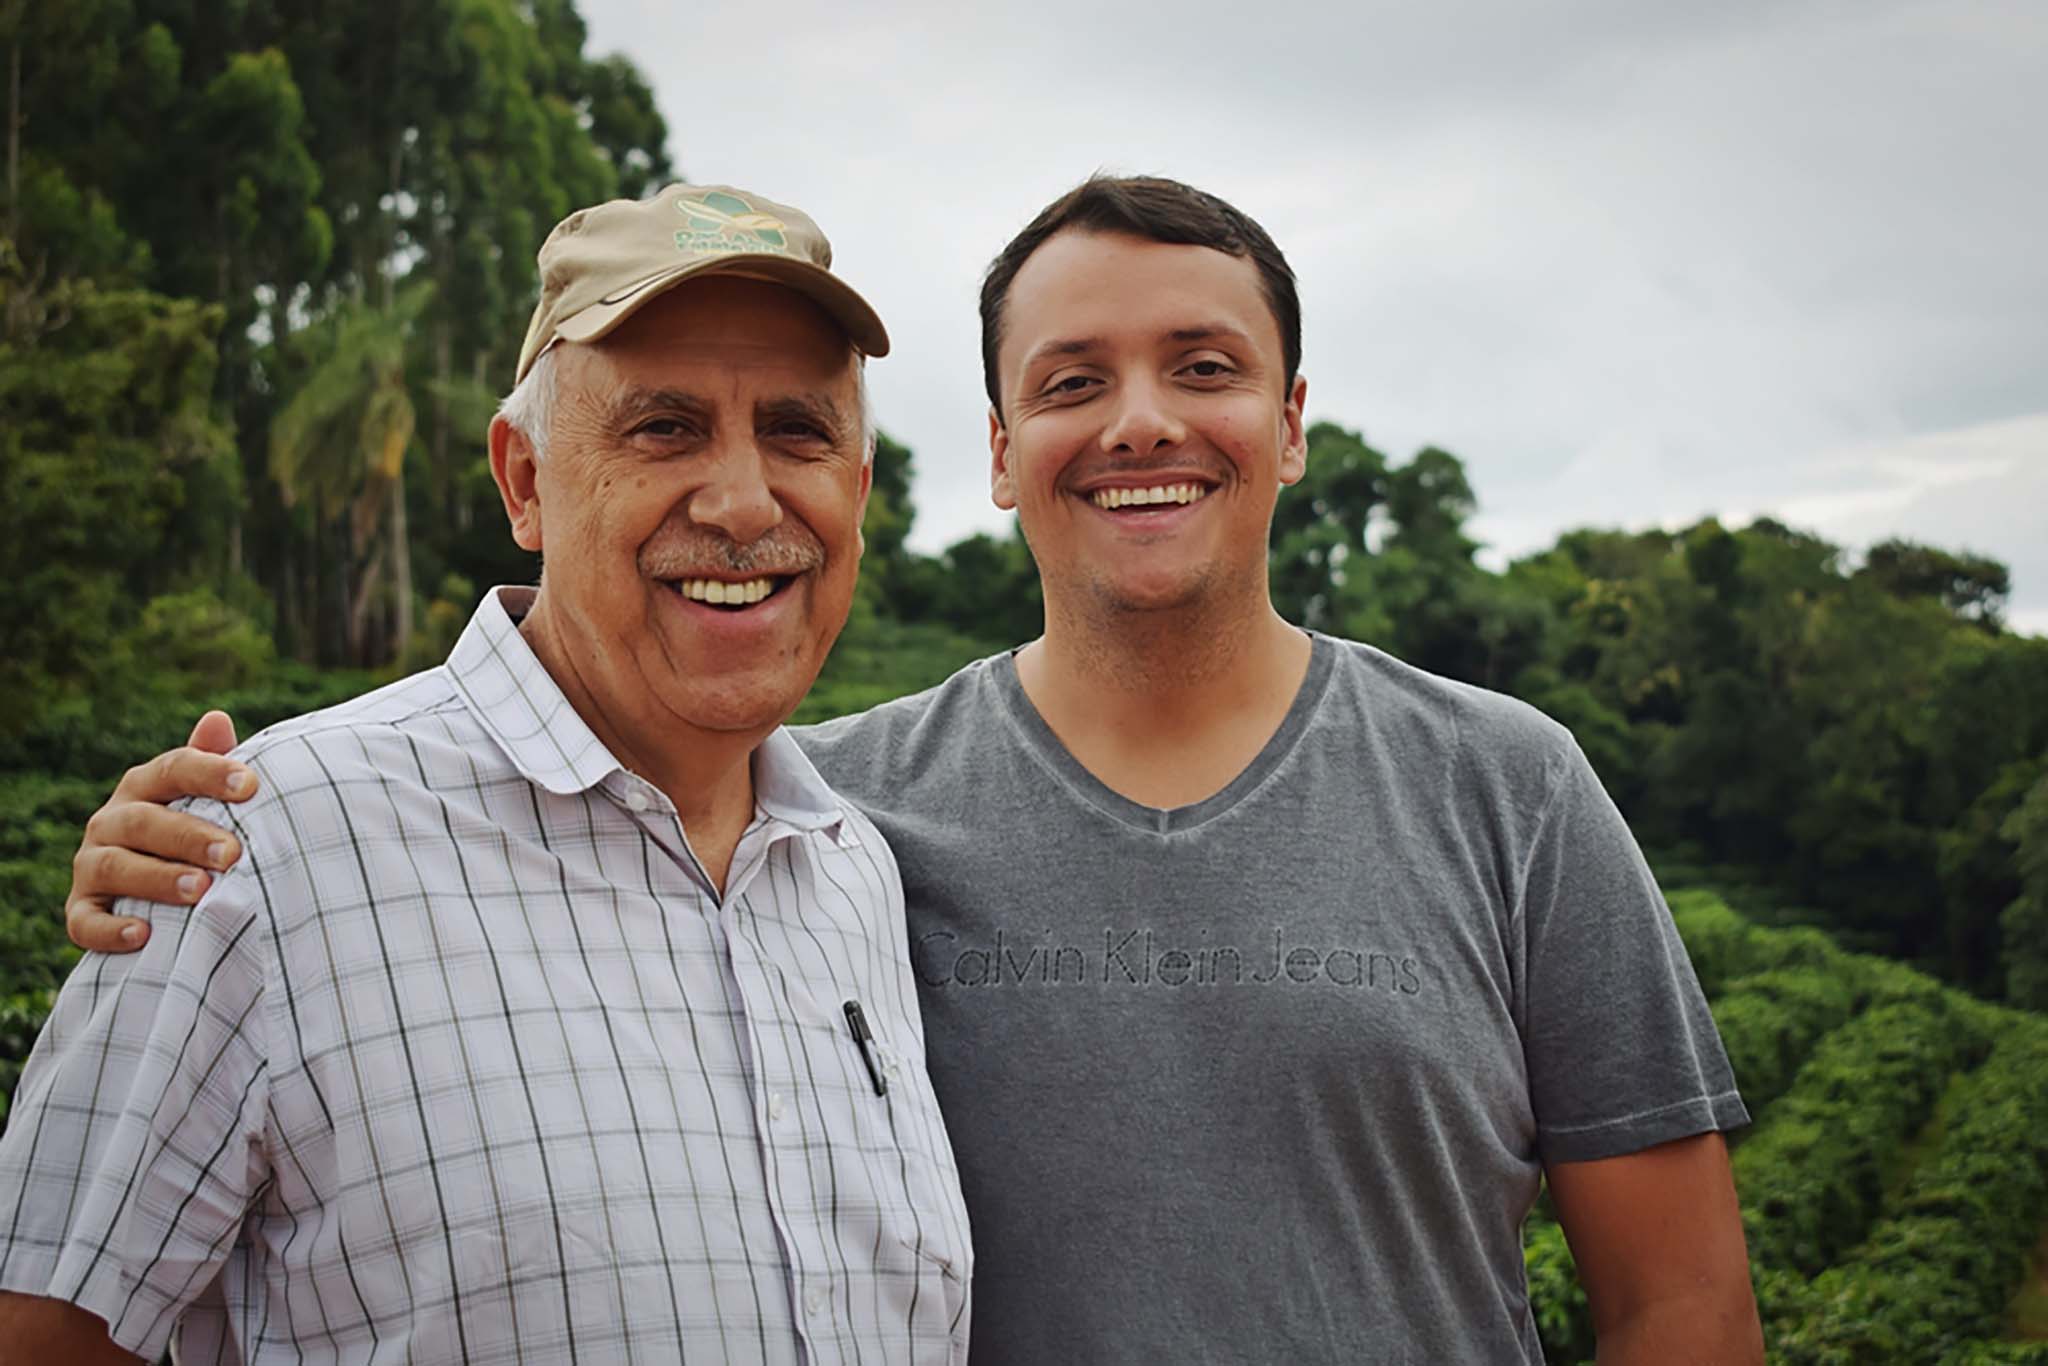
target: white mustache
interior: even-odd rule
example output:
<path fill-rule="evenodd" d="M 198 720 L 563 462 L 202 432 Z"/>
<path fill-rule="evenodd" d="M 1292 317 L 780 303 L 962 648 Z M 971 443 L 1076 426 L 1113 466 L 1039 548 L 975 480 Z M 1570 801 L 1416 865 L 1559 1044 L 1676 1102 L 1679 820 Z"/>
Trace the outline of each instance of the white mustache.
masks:
<path fill-rule="evenodd" d="M 642 568 L 651 578 L 666 579 L 711 575 L 762 576 L 790 576 L 810 570 L 823 561 L 822 547 L 812 539 L 772 535 L 745 545 L 723 538 L 696 538 L 688 542 L 666 546 L 642 556 Z"/>

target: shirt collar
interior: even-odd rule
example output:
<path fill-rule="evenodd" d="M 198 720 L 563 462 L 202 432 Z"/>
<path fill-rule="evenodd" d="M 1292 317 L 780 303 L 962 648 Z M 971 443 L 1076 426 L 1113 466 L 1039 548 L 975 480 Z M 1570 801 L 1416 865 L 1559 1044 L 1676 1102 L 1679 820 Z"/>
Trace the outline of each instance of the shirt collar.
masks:
<path fill-rule="evenodd" d="M 768 815 L 801 830 L 824 830 L 842 823 L 843 815 L 840 800 L 786 729 L 779 727 L 759 745 L 752 756 L 755 804 Z"/>
<path fill-rule="evenodd" d="M 576 712 L 518 630 L 517 623 L 534 604 L 536 588 L 503 585 L 486 593 L 448 658 L 446 669 L 467 705 L 525 778 L 560 796 L 584 792 L 625 769 Z M 753 769 L 755 804 L 766 814 L 802 831 L 828 830 L 844 820 L 839 798 L 787 731 L 779 727 L 754 750 Z"/>
<path fill-rule="evenodd" d="M 529 587 L 497 587 L 486 593 L 450 654 L 446 666 L 454 685 L 484 729 L 490 733 L 524 777 L 554 794 L 567 795 L 586 791 L 623 767 L 576 712 L 518 631 L 517 621 L 531 606 L 538 591 Z"/>

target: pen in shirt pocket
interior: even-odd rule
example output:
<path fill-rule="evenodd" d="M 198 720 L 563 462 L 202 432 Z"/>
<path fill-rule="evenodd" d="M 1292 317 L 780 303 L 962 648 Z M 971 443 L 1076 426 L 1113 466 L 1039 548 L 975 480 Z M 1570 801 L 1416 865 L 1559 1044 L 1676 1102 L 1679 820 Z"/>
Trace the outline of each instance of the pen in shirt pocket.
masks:
<path fill-rule="evenodd" d="M 887 1085 L 876 1057 L 874 1037 L 858 1000 L 847 1000 L 843 1008 L 847 1021 L 877 1096 L 887 1096 Z"/>

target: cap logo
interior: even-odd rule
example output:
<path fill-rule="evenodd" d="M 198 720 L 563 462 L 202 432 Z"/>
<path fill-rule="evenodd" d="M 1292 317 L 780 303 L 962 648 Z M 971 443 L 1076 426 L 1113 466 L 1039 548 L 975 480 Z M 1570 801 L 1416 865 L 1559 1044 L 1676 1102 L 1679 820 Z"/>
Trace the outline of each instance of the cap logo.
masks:
<path fill-rule="evenodd" d="M 685 217 L 687 226 L 674 235 L 678 251 L 709 255 L 766 252 L 789 255 L 785 223 L 772 215 L 757 211 L 742 198 L 722 192 L 711 192 L 698 197 L 680 196 L 675 202 L 676 210 Z"/>

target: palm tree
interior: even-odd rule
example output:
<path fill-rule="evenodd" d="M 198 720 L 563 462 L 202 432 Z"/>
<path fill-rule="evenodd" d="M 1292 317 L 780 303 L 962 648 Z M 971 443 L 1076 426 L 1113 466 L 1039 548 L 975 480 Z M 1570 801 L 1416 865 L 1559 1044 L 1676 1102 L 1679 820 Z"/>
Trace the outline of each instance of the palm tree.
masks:
<path fill-rule="evenodd" d="M 349 301 L 293 339 L 312 360 L 311 370 L 271 423 L 269 470 L 287 507 L 303 500 L 312 508 L 317 532 L 346 513 L 348 556 L 342 568 L 346 605 L 345 638 L 352 663 L 374 665 L 402 653 L 410 636 L 412 592 L 403 464 L 414 433 L 416 414 L 406 380 L 406 341 L 433 289 L 423 283 L 398 292 L 388 307 Z M 382 605 L 387 615 L 373 623 L 390 629 L 373 631 L 372 612 Z"/>

